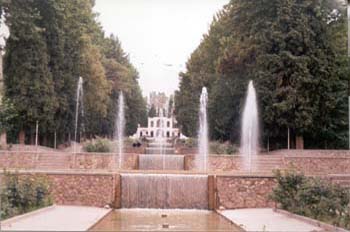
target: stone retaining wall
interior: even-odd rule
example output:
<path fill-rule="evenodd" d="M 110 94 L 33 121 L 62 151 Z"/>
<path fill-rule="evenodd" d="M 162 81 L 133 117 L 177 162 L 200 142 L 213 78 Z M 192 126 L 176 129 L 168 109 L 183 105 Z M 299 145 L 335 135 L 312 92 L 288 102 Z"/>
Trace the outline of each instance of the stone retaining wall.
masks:
<path fill-rule="evenodd" d="M 112 205 L 115 203 L 114 198 L 115 200 L 114 188 L 120 184 L 118 174 L 116 174 L 105 172 L 93 173 L 69 172 L 29 171 L 18 171 L 17 174 L 21 176 L 35 175 L 36 174 L 43 175 L 47 177 L 49 184 L 49 189 L 51 193 L 52 200 L 54 204 L 63 205 L 73 205 L 88 206 L 103 207 L 107 205 Z M 2 180 L 3 176 L 4 175 L 0 174 Z"/>
<path fill-rule="evenodd" d="M 243 160 L 242 157 L 238 156 L 224 155 L 210 155 L 208 158 L 209 163 L 208 164 L 208 169 L 211 171 L 237 171 L 242 169 L 242 164 Z M 185 158 L 185 170 L 194 170 L 195 168 L 195 155 L 186 155 Z"/>
<path fill-rule="evenodd" d="M 253 159 L 253 165 L 255 165 L 253 172 L 271 173 L 272 170 L 277 168 L 284 169 L 288 169 L 292 168 L 303 172 L 308 175 L 348 174 L 350 174 L 350 152 L 346 150 L 280 150 L 266 154 L 262 154 Z M 118 156 L 114 153 L 81 153 L 39 152 L 7 151 L 0 151 L 0 168 L 15 169 L 34 169 L 57 170 L 65 169 L 92 170 L 111 170 L 115 164 L 114 159 L 119 160 Z M 231 155 L 210 155 L 208 167 L 210 171 L 221 172 L 239 172 L 243 170 L 243 156 Z M 123 160 L 123 169 L 138 169 L 138 153 L 125 153 Z M 195 159 L 195 155 L 186 155 L 184 168 L 187 170 L 194 170 Z"/>
<path fill-rule="evenodd" d="M 0 152 L 0 168 L 2 169 L 6 168 L 25 169 L 31 169 L 35 168 L 34 158 L 35 158 L 33 153 L 13 152 Z"/>
<path fill-rule="evenodd" d="M 285 167 L 295 169 L 303 172 L 309 175 L 317 175 L 340 174 L 350 174 L 350 151 L 318 151 L 316 150 L 307 152 L 307 150 L 302 151 L 296 151 L 294 154 L 287 151 L 283 156 L 283 162 Z"/>
<path fill-rule="evenodd" d="M 217 209 L 253 208 L 274 207 L 274 203 L 269 199 L 269 195 L 270 195 L 273 188 L 276 184 L 275 179 L 271 176 L 216 176 L 217 202 Z"/>
<path fill-rule="evenodd" d="M 254 171 L 270 172 L 277 167 L 280 169 L 292 169 L 300 171 L 308 175 L 318 175 L 341 174 L 350 174 L 350 151 L 346 150 L 281 150 L 259 155 L 253 158 L 252 163 L 256 170 Z M 242 171 L 244 166 L 243 163 L 244 161 L 243 156 L 235 155 L 210 155 L 208 167 L 210 171 L 224 171 L 229 172 Z M 193 170 L 195 166 L 195 155 L 186 155 L 185 160 L 185 170 Z"/>
<path fill-rule="evenodd" d="M 66 205 L 79 205 L 88 206 L 103 207 L 106 205 L 112 205 L 114 201 L 113 189 L 114 185 L 113 182 L 117 179 L 114 179 L 113 174 L 83 174 L 48 174 L 49 179 L 51 183 L 51 189 L 53 200 L 55 204 Z"/>
<path fill-rule="evenodd" d="M 121 196 L 122 192 L 121 183 L 122 179 L 119 173 L 105 172 L 65 172 L 61 171 L 57 172 L 41 171 L 19 171 L 18 175 L 31 175 L 36 173 L 46 175 L 51 183 L 50 188 L 52 195 L 53 203 L 63 205 L 77 205 L 102 207 L 109 205 L 119 208 L 123 205 Z M 275 203 L 268 198 L 276 184 L 276 179 L 270 175 L 216 175 L 208 177 L 208 204 L 208 208 L 213 209 L 261 208 L 264 207 L 274 207 Z M 350 187 L 350 175 L 336 175 L 325 177 L 334 183 L 338 183 L 344 186 Z M 181 191 L 175 190 L 175 198 L 181 199 L 182 196 Z"/>
<path fill-rule="evenodd" d="M 66 153 L 39 152 L 7 151 L 0 151 L 0 169 L 34 169 L 57 170 L 71 169 L 82 170 L 111 170 L 115 165 L 114 160 L 118 161 L 119 159 L 118 155 L 111 153 Z M 138 154 L 130 153 L 125 153 L 123 156 L 123 168 L 128 170 L 137 169 L 138 165 Z"/>

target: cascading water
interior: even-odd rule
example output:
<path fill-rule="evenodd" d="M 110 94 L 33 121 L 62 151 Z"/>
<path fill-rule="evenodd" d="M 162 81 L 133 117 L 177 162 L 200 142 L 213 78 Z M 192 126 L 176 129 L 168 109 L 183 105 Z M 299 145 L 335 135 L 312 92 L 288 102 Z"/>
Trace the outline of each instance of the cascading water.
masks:
<path fill-rule="evenodd" d="M 75 118 L 75 123 L 74 140 L 74 152 L 76 152 L 77 134 L 78 128 L 79 110 L 80 108 L 82 117 L 84 113 L 83 106 L 83 78 L 81 77 L 79 77 L 76 92 L 76 101 Z"/>
<path fill-rule="evenodd" d="M 115 129 L 116 127 L 115 134 L 115 140 L 117 141 L 118 153 L 119 160 L 118 161 L 118 166 L 121 170 L 122 167 L 123 157 L 123 145 L 125 122 L 125 109 L 124 111 L 125 106 L 123 92 L 120 92 L 119 94 L 118 105 L 118 113 L 116 119 L 116 123 Z"/>
<path fill-rule="evenodd" d="M 161 174 L 132 173 L 134 174 L 121 174 L 121 203 L 122 208 L 172 208 L 177 209 L 181 208 L 206 209 L 208 208 L 208 175 L 197 175 Z"/>
<path fill-rule="evenodd" d="M 199 120 L 198 147 L 198 155 L 196 161 L 196 163 L 197 169 L 205 171 L 207 170 L 208 148 L 208 131 L 207 112 L 207 108 L 208 96 L 206 87 L 202 87 L 202 92 L 200 98 L 200 103 Z"/>
<path fill-rule="evenodd" d="M 252 81 L 250 81 L 248 86 L 248 90 L 244 108 L 242 120 L 241 141 L 241 145 L 240 152 L 244 157 L 244 164 L 245 168 L 251 171 L 252 167 L 252 157 L 258 153 L 258 132 L 259 134 L 258 116 L 257 103 L 256 92 Z"/>

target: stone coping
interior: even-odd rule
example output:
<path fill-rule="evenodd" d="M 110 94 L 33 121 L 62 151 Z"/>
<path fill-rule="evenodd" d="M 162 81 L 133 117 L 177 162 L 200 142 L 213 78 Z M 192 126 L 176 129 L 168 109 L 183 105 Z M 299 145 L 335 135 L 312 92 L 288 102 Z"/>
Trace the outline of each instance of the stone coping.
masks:
<path fill-rule="evenodd" d="M 1 226 L 6 226 L 13 223 L 21 220 L 38 214 L 54 209 L 56 206 L 54 203 L 53 205 L 42 208 L 32 211 L 19 215 L 3 220 L 0 222 L 1 224 Z"/>
<path fill-rule="evenodd" d="M 330 177 L 343 178 L 341 177 L 348 178 L 350 177 L 350 174 L 329 174 L 326 176 Z"/>
<path fill-rule="evenodd" d="M 303 216 L 292 213 L 288 211 L 276 208 L 274 208 L 273 211 L 301 221 L 308 223 L 314 226 L 319 227 L 326 230 L 326 231 L 343 232 L 349 232 L 348 230 L 325 223 L 326 222 L 318 221 L 318 220 Z"/>
<path fill-rule="evenodd" d="M 6 172 L 22 174 L 41 174 L 64 175 L 103 175 L 101 176 L 120 174 L 168 174 L 191 175 L 203 175 L 219 177 L 247 178 L 275 178 L 274 173 L 258 172 L 251 172 L 253 173 L 245 172 L 236 172 L 228 171 L 226 172 L 222 171 L 212 172 L 214 171 L 206 172 L 201 172 L 185 170 L 125 170 L 118 170 L 96 169 L 89 169 L 84 170 L 80 169 L 64 169 L 60 170 L 32 169 L 4 169 L 0 170 L 0 174 Z M 312 174 L 314 175 L 305 175 L 311 177 L 319 177 L 323 176 L 327 178 L 343 178 L 350 179 L 350 174 L 338 174 L 318 175 Z"/>
<path fill-rule="evenodd" d="M 102 170 L 90 170 L 82 171 L 69 169 L 63 170 L 47 170 L 29 169 L 7 169 L 6 168 L 6 172 L 22 174 L 44 174 L 63 175 L 101 175 L 103 176 L 117 174 L 119 173 L 117 172 Z M 1 170 L 0 169 L 0 174 L 4 173 L 5 171 Z"/>
<path fill-rule="evenodd" d="M 285 231 L 283 232 L 296 231 L 302 232 L 311 231 L 324 231 L 324 229 L 318 226 L 313 225 L 305 221 L 294 218 L 288 215 L 282 214 L 275 212 L 273 208 L 242 208 L 238 209 L 218 210 L 217 212 L 230 220 L 241 227 L 246 231 Z"/>
<path fill-rule="evenodd" d="M 213 174 L 214 176 L 219 177 L 229 177 L 246 178 L 269 178 L 273 179 L 276 177 L 272 174 L 264 173 L 222 173 L 220 174 Z"/>
<path fill-rule="evenodd" d="M 321 158 L 343 158 L 345 159 L 350 158 L 350 150 L 312 150 L 314 149 L 294 150 L 296 149 L 290 150 L 283 149 L 281 150 L 277 150 L 269 152 L 270 153 L 265 152 L 261 153 L 255 157 L 251 157 L 254 159 L 258 157 L 260 158 L 264 157 L 273 157 L 275 156 L 289 158 L 316 158 L 314 157 Z M 56 154 L 63 155 L 94 155 L 111 156 L 120 155 L 115 152 L 105 152 L 107 153 L 99 152 L 71 152 L 56 150 L 58 151 L 32 151 L 10 150 L 0 150 L 0 155 L 5 154 L 21 155 L 22 154 L 53 154 L 58 155 Z M 241 158 L 245 156 L 237 153 L 235 154 L 209 154 L 209 157 L 220 157 L 237 158 Z M 139 153 L 131 152 L 126 152 L 122 155 L 127 155 L 131 154 L 135 155 Z M 177 154 L 175 155 L 196 156 L 196 154 Z"/>
<path fill-rule="evenodd" d="M 18 230 L 25 231 L 84 231 L 90 228 L 103 218 L 106 215 L 110 213 L 113 209 L 108 209 L 96 207 L 84 206 L 56 205 L 43 208 L 24 214 L 10 218 L 1 222 L 2 228 L 5 227 L 4 230 L 10 230 L 14 231 Z M 75 217 L 78 215 L 83 217 Z"/>
<path fill-rule="evenodd" d="M 49 170 L 27 169 L 6 169 L 6 172 L 24 174 L 43 174 L 66 175 L 103 175 L 126 174 L 168 174 L 191 175 L 204 175 L 222 177 L 233 177 L 256 178 L 274 178 L 274 175 L 265 173 L 243 173 L 221 172 L 204 172 L 173 170 L 125 170 L 117 171 L 119 170 L 114 171 L 110 170 L 111 171 L 105 170 L 76 170 L 72 169 L 58 170 Z M 4 170 L 0 170 L 0 174 L 4 173 Z"/>
<path fill-rule="evenodd" d="M 58 155 L 56 154 L 63 155 L 107 155 L 105 156 L 112 155 L 120 155 L 116 152 L 94 152 L 76 152 L 58 151 L 18 151 L 0 150 L 0 155 L 3 154 L 12 154 L 16 155 L 27 154 L 49 154 Z M 136 154 L 138 153 L 130 152 L 131 153 L 125 152 L 127 153 L 123 153 L 123 155 Z"/>

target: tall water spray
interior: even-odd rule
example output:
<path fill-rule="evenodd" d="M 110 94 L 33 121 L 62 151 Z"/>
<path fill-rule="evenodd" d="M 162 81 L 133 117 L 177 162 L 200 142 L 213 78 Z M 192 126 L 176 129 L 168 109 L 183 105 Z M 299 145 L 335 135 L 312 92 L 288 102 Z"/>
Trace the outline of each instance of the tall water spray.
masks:
<path fill-rule="evenodd" d="M 208 130 L 207 113 L 207 109 L 208 95 L 206 87 L 202 87 L 202 92 L 200 98 L 200 103 L 199 120 L 198 147 L 198 158 L 196 159 L 197 169 L 199 169 L 205 171 L 207 170 L 208 150 Z"/>
<path fill-rule="evenodd" d="M 251 171 L 252 165 L 252 157 L 258 153 L 258 139 L 259 135 L 258 114 L 257 103 L 256 92 L 252 81 L 250 81 L 248 86 L 248 90 L 244 108 L 242 120 L 241 141 L 241 145 L 240 152 L 244 157 L 244 162 L 245 168 Z"/>
<path fill-rule="evenodd" d="M 76 91 L 76 101 L 75 118 L 75 123 L 74 140 L 75 144 L 74 145 L 74 150 L 76 153 L 77 132 L 78 128 L 79 110 L 80 108 L 82 117 L 84 113 L 83 106 L 83 78 L 81 77 L 79 77 Z"/>
<path fill-rule="evenodd" d="M 165 153 L 164 148 L 166 140 L 164 137 L 165 136 L 165 132 L 164 127 L 165 127 L 164 116 L 164 110 L 162 107 L 159 111 L 159 117 L 160 117 L 158 133 L 157 138 L 158 141 L 160 146 L 160 154 L 162 155 L 163 163 L 163 169 L 165 169 Z"/>
<path fill-rule="evenodd" d="M 125 109 L 124 97 L 122 92 L 119 93 L 118 106 L 118 113 L 116 119 L 116 123 L 115 140 L 117 141 L 118 151 L 118 158 L 119 156 L 118 165 L 120 169 L 122 167 L 123 155 L 123 145 L 125 122 Z"/>

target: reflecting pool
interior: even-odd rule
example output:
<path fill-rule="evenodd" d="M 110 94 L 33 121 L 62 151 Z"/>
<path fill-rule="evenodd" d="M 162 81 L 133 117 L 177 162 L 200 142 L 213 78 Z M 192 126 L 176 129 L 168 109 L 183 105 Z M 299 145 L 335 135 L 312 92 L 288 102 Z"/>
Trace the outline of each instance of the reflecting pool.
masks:
<path fill-rule="evenodd" d="M 241 228 L 227 220 L 213 211 L 201 210 L 179 210 L 145 209 L 122 209 L 118 210 L 114 210 L 94 226 L 91 229 L 91 231 L 243 231 Z"/>

